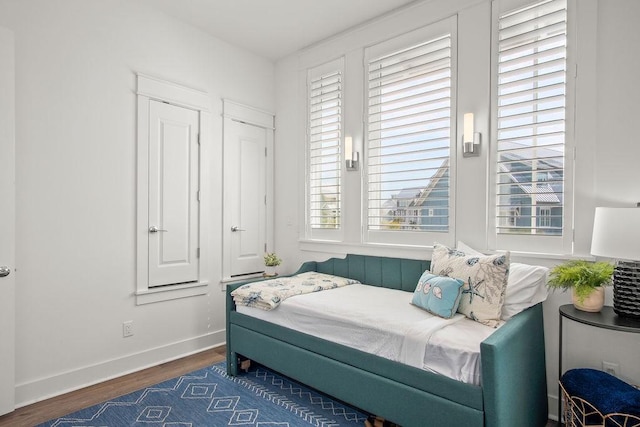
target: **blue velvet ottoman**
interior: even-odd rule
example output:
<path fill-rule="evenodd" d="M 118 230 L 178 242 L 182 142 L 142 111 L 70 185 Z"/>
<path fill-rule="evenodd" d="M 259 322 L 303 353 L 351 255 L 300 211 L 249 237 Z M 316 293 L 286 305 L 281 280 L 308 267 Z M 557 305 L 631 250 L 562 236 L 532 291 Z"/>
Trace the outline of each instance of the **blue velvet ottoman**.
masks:
<path fill-rule="evenodd" d="M 563 392 L 565 422 L 567 426 L 591 426 L 640 427 L 640 390 L 621 380 L 605 372 L 593 369 L 572 369 L 563 374 L 560 381 Z"/>

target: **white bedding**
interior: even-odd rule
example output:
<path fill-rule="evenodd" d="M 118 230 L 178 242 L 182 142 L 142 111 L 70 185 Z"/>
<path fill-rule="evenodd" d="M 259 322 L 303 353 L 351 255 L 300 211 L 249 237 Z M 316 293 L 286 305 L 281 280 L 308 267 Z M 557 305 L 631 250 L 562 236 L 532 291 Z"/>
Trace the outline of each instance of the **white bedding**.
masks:
<path fill-rule="evenodd" d="M 236 306 L 238 312 L 295 330 L 422 369 L 444 375 L 462 382 L 481 385 L 480 355 L 480 343 L 497 329 L 470 320 L 458 314 L 452 319 L 442 319 L 410 304 L 413 293 L 385 288 L 356 284 L 340 288 L 292 297 L 282 302 L 277 309 L 268 311 L 242 306 Z"/>

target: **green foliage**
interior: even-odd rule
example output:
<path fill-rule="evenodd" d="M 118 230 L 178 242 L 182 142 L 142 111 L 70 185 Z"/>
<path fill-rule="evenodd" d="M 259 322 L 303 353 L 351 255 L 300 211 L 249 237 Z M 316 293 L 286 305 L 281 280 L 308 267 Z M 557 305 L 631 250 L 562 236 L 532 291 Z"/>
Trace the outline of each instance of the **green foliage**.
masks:
<path fill-rule="evenodd" d="M 612 275 L 614 271 L 614 266 L 607 262 L 589 262 L 582 260 L 572 260 L 554 267 L 551 271 L 548 287 L 555 289 L 559 289 L 566 290 L 574 287 L 576 295 L 581 303 L 596 288 L 600 286 L 606 286 L 611 284 Z"/>
<path fill-rule="evenodd" d="M 264 256 L 264 262 L 265 266 L 276 266 L 280 265 L 282 261 L 276 254 L 277 253 L 266 253 Z"/>

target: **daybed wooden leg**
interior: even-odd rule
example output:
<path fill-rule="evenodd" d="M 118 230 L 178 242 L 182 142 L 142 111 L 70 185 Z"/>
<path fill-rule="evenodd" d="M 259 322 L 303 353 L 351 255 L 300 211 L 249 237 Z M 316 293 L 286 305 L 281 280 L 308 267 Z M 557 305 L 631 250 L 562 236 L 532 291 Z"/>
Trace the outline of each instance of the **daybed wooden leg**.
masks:
<path fill-rule="evenodd" d="M 251 361 L 250 359 L 245 359 L 240 361 L 240 369 L 245 371 L 246 373 L 250 369 Z"/>
<path fill-rule="evenodd" d="M 381 417 L 373 415 L 370 415 L 366 421 L 365 422 L 365 427 L 397 427 L 397 425 L 389 421 L 388 421 Z"/>

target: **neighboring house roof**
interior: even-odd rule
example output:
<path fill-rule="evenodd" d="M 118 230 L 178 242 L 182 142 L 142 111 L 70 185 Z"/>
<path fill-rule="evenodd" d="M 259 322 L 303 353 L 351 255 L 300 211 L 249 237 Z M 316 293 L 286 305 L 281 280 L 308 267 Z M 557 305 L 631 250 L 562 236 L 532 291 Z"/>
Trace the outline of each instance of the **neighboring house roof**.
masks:
<path fill-rule="evenodd" d="M 398 201 L 403 200 L 409 200 L 409 203 L 405 207 L 418 207 L 423 205 L 440 180 L 448 174 L 449 159 L 445 159 L 441 165 L 430 179 L 426 187 L 422 188 L 408 188 L 400 190 L 397 194 L 393 195 L 392 198 L 384 203 L 383 208 L 394 210 L 397 206 L 399 208 Z"/>
<path fill-rule="evenodd" d="M 499 154 L 507 163 L 500 163 L 500 171 L 509 173 L 509 178 L 521 188 L 524 193 L 531 195 L 535 195 L 536 203 L 541 203 L 558 204 L 562 203 L 563 193 L 563 187 L 562 182 L 556 182 L 556 180 L 562 180 L 562 175 L 556 171 L 563 169 L 563 160 L 558 158 L 558 151 L 549 149 L 544 147 L 536 147 L 538 156 L 537 162 L 546 166 L 539 169 L 539 171 L 547 171 L 552 177 L 551 182 L 538 182 L 535 186 L 529 182 L 524 183 L 520 183 L 515 174 L 521 173 L 526 171 L 511 170 L 510 167 L 519 161 L 527 161 L 517 154 L 517 152 L 503 152 Z M 518 148 L 530 148 L 530 147 L 515 143 L 510 143 L 511 149 Z"/>
<path fill-rule="evenodd" d="M 552 187 L 548 184 L 541 183 L 537 184 L 535 188 L 536 202 L 543 203 L 560 203 L 560 199 Z M 534 186 L 530 184 L 526 185 L 519 185 L 522 190 L 527 194 L 534 194 Z"/>
<path fill-rule="evenodd" d="M 406 188 L 408 189 L 404 189 L 400 190 L 398 194 L 392 196 L 393 199 L 405 200 L 408 199 L 413 199 L 419 196 L 422 190 L 421 188 Z"/>
<path fill-rule="evenodd" d="M 422 206 L 426 201 L 428 197 L 439 182 L 445 175 L 448 175 L 449 167 L 449 160 L 447 157 L 443 162 L 434 175 L 428 185 L 416 199 L 412 203 L 413 206 Z"/>

